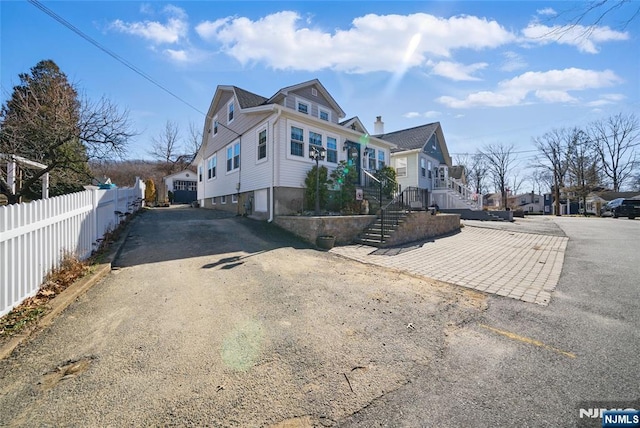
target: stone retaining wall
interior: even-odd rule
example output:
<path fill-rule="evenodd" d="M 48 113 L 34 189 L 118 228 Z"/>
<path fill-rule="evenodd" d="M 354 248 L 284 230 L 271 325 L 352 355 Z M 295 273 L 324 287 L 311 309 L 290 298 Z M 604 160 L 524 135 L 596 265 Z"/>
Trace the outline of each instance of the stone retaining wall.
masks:
<path fill-rule="evenodd" d="M 372 215 L 359 215 L 355 216 L 277 216 L 274 220 L 275 224 L 293 233 L 307 241 L 315 244 L 317 236 L 328 235 L 336 236 L 336 244 L 341 245 L 349 244 L 367 227 L 375 221 L 376 216 Z"/>
<path fill-rule="evenodd" d="M 446 214 L 440 213 L 436 215 L 432 215 L 427 211 L 415 211 L 410 214 L 386 242 L 384 246 L 387 247 L 417 241 L 460 231 L 460 215 L 456 214 Z"/>

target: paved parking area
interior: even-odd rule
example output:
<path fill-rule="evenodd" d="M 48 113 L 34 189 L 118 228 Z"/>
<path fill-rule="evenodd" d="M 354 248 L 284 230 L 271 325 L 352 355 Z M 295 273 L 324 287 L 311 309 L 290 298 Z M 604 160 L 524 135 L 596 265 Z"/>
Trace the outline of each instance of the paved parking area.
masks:
<path fill-rule="evenodd" d="M 411 246 L 386 249 L 379 249 L 363 245 L 352 245 L 332 248 L 332 253 L 362 262 L 406 271 L 410 273 L 482 291 L 547 306 L 560 277 L 568 238 L 559 233 L 546 235 L 538 233 L 526 233 L 513 231 L 514 226 L 504 230 L 484 227 L 484 222 L 475 226 L 470 222 L 466 222 L 460 233 Z"/>

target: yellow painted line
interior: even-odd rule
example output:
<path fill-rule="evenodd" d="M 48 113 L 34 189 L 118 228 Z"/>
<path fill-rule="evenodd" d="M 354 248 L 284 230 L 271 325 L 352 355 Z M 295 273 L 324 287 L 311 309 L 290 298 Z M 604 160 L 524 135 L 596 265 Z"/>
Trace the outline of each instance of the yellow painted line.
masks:
<path fill-rule="evenodd" d="M 534 339 L 518 335 L 514 333 L 508 331 L 502 330 L 482 324 L 478 324 L 483 328 L 517 341 L 534 345 L 554 352 L 571 358 L 576 358 L 575 354 L 556 348 Z"/>

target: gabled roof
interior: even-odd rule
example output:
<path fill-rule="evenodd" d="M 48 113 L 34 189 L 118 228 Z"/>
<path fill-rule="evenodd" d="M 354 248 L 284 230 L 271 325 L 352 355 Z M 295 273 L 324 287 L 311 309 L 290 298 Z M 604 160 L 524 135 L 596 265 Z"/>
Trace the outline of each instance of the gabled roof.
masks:
<path fill-rule="evenodd" d="M 440 125 L 439 122 L 423 125 L 416 127 L 375 136 L 387 141 L 395 143 L 398 147 L 394 152 L 407 150 L 422 149 L 430 138 Z"/>
<path fill-rule="evenodd" d="M 306 87 L 310 86 L 314 86 L 331 105 L 332 108 L 338 113 L 338 117 L 341 118 L 345 116 L 345 113 L 335 100 L 318 79 L 314 79 L 309 81 L 286 87 L 279 90 L 273 96 L 268 99 L 267 103 L 272 103 L 277 101 L 280 97 L 288 95 L 289 92 L 293 92 Z"/>
<path fill-rule="evenodd" d="M 615 199 L 621 198 L 630 199 L 637 197 L 635 196 L 640 196 L 640 191 L 621 192 L 607 191 L 601 192 L 592 192 L 601 198 L 606 201 L 611 201 Z"/>
<path fill-rule="evenodd" d="M 239 104 L 242 109 L 254 107 L 266 104 L 268 100 L 267 98 L 261 96 L 245 90 L 239 87 L 233 86 L 234 91 Z"/>
<path fill-rule="evenodd" d="M 341 122 L 339 122 L 339 125 L 348 128 L 350 128 L 359 132 L 366 134 L 368 134 L 367 130 L 363 124 L 357 116 L 351 118 Z"/>

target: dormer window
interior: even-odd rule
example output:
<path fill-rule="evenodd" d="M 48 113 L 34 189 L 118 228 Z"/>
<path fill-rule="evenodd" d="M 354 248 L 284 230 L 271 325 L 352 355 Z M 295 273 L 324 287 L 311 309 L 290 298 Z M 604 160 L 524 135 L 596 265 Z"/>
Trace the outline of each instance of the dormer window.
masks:
<path fill-rule="evenodd" d="M 298 102 L 297 104 L 297 108 L 298 112 L 305 113 L 303 114 L 308 114 L 309 107 L 308 104 L 302 102 Z"/>
<path fill-rule="evenodd" d="M 234 117 L 234 105 L 233 101 L 229 103 L 228 108 L 228 123 L 230 123 L 233 121 Z"/>

